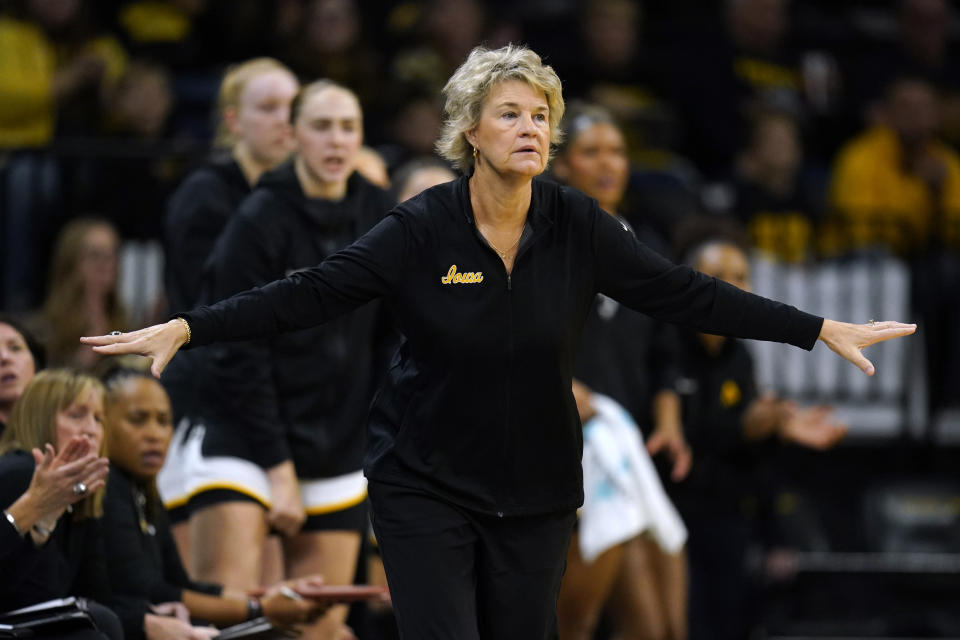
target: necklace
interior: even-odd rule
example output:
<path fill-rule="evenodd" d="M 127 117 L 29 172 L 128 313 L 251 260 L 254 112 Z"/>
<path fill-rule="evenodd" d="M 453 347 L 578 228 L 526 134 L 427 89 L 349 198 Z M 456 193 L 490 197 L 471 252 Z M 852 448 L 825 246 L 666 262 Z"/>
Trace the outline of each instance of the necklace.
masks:
<path fill-rule="evenodd" d="M 505 261 L 507 260 L 507 256 L 513 249 L 517 247 L 523 234 L 523 228 L 521 228 L 520 233 L 516 239 L 510 247 L 504 251 L 501 251 L 490 239 L 485 237 L 487 242 L 501 258 L 501 259 Z"/>

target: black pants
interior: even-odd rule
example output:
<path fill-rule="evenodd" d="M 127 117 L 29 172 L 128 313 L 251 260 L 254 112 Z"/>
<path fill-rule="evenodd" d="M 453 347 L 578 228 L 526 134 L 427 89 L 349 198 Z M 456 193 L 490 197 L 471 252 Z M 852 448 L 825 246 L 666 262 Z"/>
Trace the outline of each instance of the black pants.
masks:
<path fill-rule="evenodd" d="M 742 640 L 749 637 L 754 624 L 756 595 L 752 590 L 747 564 L 747 552 L 754 537 L 752 523 L 744 518 L 730 515 L 694 515 L 683 513 L 689 532 L 688 555 L 690 600 L 689 601 L 689 640 Z"/>
<path fill-rule="evenodd" d="M 469 511 L 419 491 L 371 481 L 368 490 L 372 508 L 372 523 L 382 555 L 401 638 L 405 640 L 545 640 L 558 637 L 556 604 L 567 551 L 576 518 L 574 511 L 530 517 L 499 517 Z"/>

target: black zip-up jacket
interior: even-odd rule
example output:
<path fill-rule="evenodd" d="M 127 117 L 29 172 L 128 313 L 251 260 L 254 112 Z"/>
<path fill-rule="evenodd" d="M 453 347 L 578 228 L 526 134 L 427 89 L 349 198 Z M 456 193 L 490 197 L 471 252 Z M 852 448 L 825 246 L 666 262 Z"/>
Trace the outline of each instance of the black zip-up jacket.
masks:
<path fill-rule="evenodd" d="M 201 290 L 205 265 L 220 235 L 242 200 L 250 193 L 251 189 L 238 164 L 227 154 L 213 158 L 188 175 L 169 200 L 164 218 L 165 282 L 168 305 L 171 310 L 188 309 L 202 303 Z M 182 354 L 171 363 L 163 377 L 163 383 L 171 397 L 172 405 L 178 422 L 181 416 L 194 414 L 197 400 L 197 386 L 195 378 L 198 354 Z"/>
<path fill-rule="evenodd" d="M 365 421 L 373 391 L 373 335 L 376 305 L 368 306 L 324 325 L 314 324 L 301 331 L 239 343 L 220 344 L 204 351 L 200 389 L 202 401 L 196 409 L 208 427 L 204 442 L 204 455 L 230 455 L 250 460 L 265 468 L 292 459 L 301 478 L 329 477 L 359 470 L 362 460 Z M 360 237 L 385 215 L 393 203 L 386 191 L 374 186 L 356 173 L 348 179 L 346 196 L 339 201 L 305 197 L 291 162 L 263 175 L 251 195 L 243 201 L 216 244 L 207 269 L 209 295 L 214 301 L 313 266 Z"/>
<path fill-rule="evenodd" d="M 323 323 L 380 296 L 392 308 L 405 338 L 371 409 L 364 469 L 369 479 L 423 489 L 465 507 L 494 514 L 515 515 L 570 510 L 582 504 L 581 428 L 571 390 L 571 371 L 583 323 L 598 292 L 636 310 L 702 331 L 788 342 L 810 350 L 816 342 L 823 319 L 740 290 L 661 258 L 581 192 L 535 179 L 527 222 L 531 231 L 518 250 L 511 276 L 476 230 L 466 177 L 428 190 L 397 207 L 364 237 L 314 268 L 183 315 L 192 328 L 193 344 L 266 336 Z"/>

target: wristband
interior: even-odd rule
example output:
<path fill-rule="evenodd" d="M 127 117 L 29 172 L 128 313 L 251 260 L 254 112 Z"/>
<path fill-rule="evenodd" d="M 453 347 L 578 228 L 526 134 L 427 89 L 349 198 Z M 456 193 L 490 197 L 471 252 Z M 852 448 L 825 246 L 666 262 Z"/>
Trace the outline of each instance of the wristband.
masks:
<path fill-rule="evenodd" d="M 263 610 L 260 601 L 256 598 L 252 597 L 248 597 L 247 602 L 247 619 L 252 620 L 263 616 Z"/>
<path fill-rule="evenodd" d="M 23 531 L 21 530 L 14 517 L 7 510 L 3 510 L 3 513 L 6 519 L 14 529 L 18 536 L 23 537 L 24 535 Z"/>

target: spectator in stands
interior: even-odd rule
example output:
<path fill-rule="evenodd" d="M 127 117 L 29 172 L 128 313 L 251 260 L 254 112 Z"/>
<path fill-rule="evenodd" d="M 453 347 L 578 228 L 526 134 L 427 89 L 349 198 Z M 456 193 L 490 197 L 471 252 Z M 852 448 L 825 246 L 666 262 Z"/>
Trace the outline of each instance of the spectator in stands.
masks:
<path fill-rule="evenodd" d="M 682 433 L 679 398 L 674 390 L 677 357 L 674 331 L 644 315 L 623 307 L 612 299 L 599 294 L 587 318 L 574 367 L 574 376 L 591 390 L 611 397 L 629 412 L 637 424 L 653 428 L 649 443 L 653 454 L 663 449 L 672 458 L 675 480 L 684 477 L 690 465 L 690 454 Z M 664 554 L 653 541 L 640 535 L 611 548 L 588 564 L 580 554 L 578 533 L 574 533 L 567 559 L 567 568 L 559 596 L 560 638 L 590 638 L 606 604 L 614 616 L 618 638 L 685 638 L 685 562 L 683 554 Z M 620 213 L 629 173 L 628 151 L 624 136 L 610 113 L 601 107 L 572 102 L 561 125 L 567 136 L 553 164 L 553 175 L 597 200 L 601 208 L 629 227 Z M 664 248 L 665 242 L 647 226 L 631 230 L 651 247 Z"/>
<path fill-rule="evenodd" d="M 371 103 L 380 98 L 380 62 L 377 50 L 370 46 L 370 39 L 365 37 L 360 9 L 356 0 L 310 0 L 305 2 L 297 26 L 297 30 L 279 56 L 301 78 L 326 78 L 348 87 L 355 91 L 363 104 Z"/>
<path fill-rule="evenodd" d="M 416 83 L 423 87 L 428 95 L 438 95 L 450 73 L 455 69 L 469 51 L 483 40 L 488 18 L 484 4 L 478 0 L 425 0 L 419 18 L 410 34 L 409 45 L 394 56 L 391 74 L 394 79 L 402 83 Z"/>
<path fill-rule="evenodd" d="M 908 257 L 933 246 L 960 247 L 960 155 L 938 140 L 939 114 L 936 94 L 928 82 L 915 78 L 901 78 L 889 85 L 885 102 L 884 124 L 873 127 L 848 143 L 840 152 L 835 164 L 830 193 L 830 205 L 836 217 L 826 248 L 832 252 L 880 247 Z"/>
<path fill-rule="evenodd" d="M 400 84 L 393 90 L 388 92 L 390 105 L 382 105 L 387 125 L 384 136 L 389 142 L 378 147 L 392 171 L 396 171 L 401 165 L 412 159 L 433 154 L 435 142 L 439 134 L 441 122 L 441 109 L 436 93 L 431 93 L 416 84 Z"/>
<path fill-rule="evenodd" d="M 75 101 L 91 95 L 99 99 L 99 91 L 121 76 L 126 62 L 125 54 L 116 41 L 108 36 L 91 36 L 83 24 L 81 3 L 75 0 L 52 2 L 36 0 L 8 3 L 14 7 L 0 15 L 0 105 L 0 149 L 17 149 L 43 147 L 52 141 L 57 125 L 58 111 Z"/>
<path fill-rule="evenodd" d="M 94 600 L 92 611 L 100 631 L 112 640 L 123 638 L 119 622 L 114 614 L 101 605 L 111 602 L 99 521 L 107 472 L 102 423 L 102 387 L 98 381 L 85 375 L 55 370 L 39 373 L 28 386 L 15 406 L 7 428 L 0 440 L 0 504 L 4 507 L 3 544 L 0 548 L 0 601 L 4 610 L 10 610 L 69 595 L 84 596 Z"/>
<path fill-rule="evenodd" d="M 43 305 L 36 317 L 37 333 L 47 345 L 51 366 L 73 366 L 88 370 L 98 359 L 76 348 L 75 344 L 79 337 L 93 330 L 110 332 L 128 326 L 127 318 L 117 292 L 119 239 L 113 227 L 107 221 L 91 218 L 82 218 L 73 221 L 62 230 L 57 242 L 50 271 L 48 292 Z"/>
<path fill-rule="evenodd" d="M 676 117 L 672 108 L 663 98 L 664 79 L 660 74 L 667 71 L 663 65 L 652 65 L 642 39 L 643 15 L 640 3 L 636 0 L 602 0 L 584 4 L 579 20 L 579 39 L 570 44 L 566 40 L 556 53 L 556 65 L 564 78 L 565 89 L 571 97 L 590 101 L 609 109 L 619 122 L 633 165 L 653 161 L 647 152 L 652 148 L 674 148 L 678 142 Z"/>
<path fill-rule="evenodd" d="M 111 25 L 122 38 L 131 54 L 142 59 L 148 59 L 175 69 L 181 69 L 198 64 L 202 48 L 196 23 L 208 4 L 206 0 L 125 0 L 112 4 Z"/>
<path fill-rule="evenodd" d="M 796 262 L 811 258 L 817 251 L 815 231 L 822 205 L 810 182 L 803 173 L 803 149 L 797 121 L 788 114 L 781 112 L 762 112 L 754 119 L 750 141 L 737 160 L 733 185 L 733 197 L 730 212 L 741 220 L 748 231 L 752 248 L 759 250 L 768 258 Z"/>
<path fill-rule="evenodd" d="M 90 156 L 63 159 L 62 164 L 72 180 L 70 209 L 75 212 L 96 211 L 112 223 L 123 239 L 152 240 L 160 238 L 163 207 L 183 170 L 182 163 L 170 155 L 168 145 L 168 120 L 173 104 L 170 74 L 166 69 L 155 64 L 133 59 L 121 77 L 104 95 L 105 112 L 99 127 L 100 138 L 104 144 L 100 152 Z"/>
<path fill-rule="evenodd" d="M 166 294 L 171 311 L 189 308 L 201 302 L 201 285 L 205 264 L 218 238 L 240 203 L 263 174 L 287 159 L 292 148 L 289 126 L 290 105 L 299 87 L 298 81 L 288 68 L 272 58 L 256 58 L 228 68 L 221 82 L 217 103 L 218 125 L 215 151 L 209 159 L 186 178 L 166 204 L 164 227 Z M 160 495 L 170 513 L 175 537 L 183 558 L 190 558 L 186 474 L 189 470 L 180 454 L 180 447 L 196 416 L 196 354 L 183 354 L 169 368 L 163 380 L 172 400 L 178 433 L 167 464 L 158 479 Z"/>
<path fill-rule="evenodd" d="M 864 121 L 871 126 L 884 122 L 885 98 L 884 91 L 892 81 L 900 77 L 922 78 L 936 90 L 943 105 L 943 134 L 954 146 L 960 138 L 960 60 L 957 49 L 950 42 L 950 27 L 955 16 L 950 2 L 946 0 L 899 0 L 896 39 L 891 41 L 886 35 L 875 44 L 868 42 L 858 48 L 845 79 L 847 83 L 847 101 L 856 112 L 851 114 L 857 123 Z"/>
<path fill-rule="evenodd" d="M 0 152 L 5 154 L 0 173 L 0 192 L 4 197 L 3 245 L 0 249 L 3 296 L 0 307 L 19 312 L 33 308 L 42 293 L 43 264 L 47 261 L 49 244 L 54 237 L 66 203 L 62 198 L 59 166 L 56 160 L 43 152 L 56 136 L 90 135 L 95 131 L 102 111 L 101 93 L 122 74 L 126 61 L 126 54 L 112 37 L 95 35 L 88 27 L 84 4 L 77 1 L 16 0 L 4 4 L 0 11 Z"/>
<path fill-rule="evenodd" d="M 160 383 L 147 372 L 134 369 L 113 368 L 103 377 L 106 389 L 105 420 L 111 464 L 103 515 L 105 543 L 109 553 L 108 573 L 112 589 L 136 602 L 143 614 L 150 612 L 151 605 L 166 602 L 182 602 L 192 618 L 223 626 L 239 623 L 261 613 L 277 624 L 290 624 L 305 621 L 325 608 L 322 602 L 292 599 L 273 587 L 260 599 L 252 599 L 243 591 L 190 580 L 180 561 L 163 508 L 159 501 L 155 484 L 156 475 L 164 461 L 173 432 L 171 406 L 167 395 Z M 142 629 L 135 627 L 126 629 L 126 639 L 133 640 L 142 636 Z"/>
<path fill-rule="evenodd" d="M 758 393 L 755 385 L 752 359 L 742 340 L 688 331 L 682 333 L 680 371 L 676 386 L 683 400 L 683 426 L 695 460 L 688 477 L 673 488 L 673 497 L 689 530 L 688 551 L 690 583 L 689 638 L 733 639 L 746 637 L 752 623 L 746 551 L 758 537 L 757 526 L 758 503 L 770 488 L 771 480 L 762 474 L 762 463 L 779 441 L 819 450 L 831 448 L 845 435 L 845 428 L 835 422 L 826 407 L 801 408 L 791 401 Z M 749 288 L 749 267 L 743 238 L 738 229 L 701 223 L 688 226 L 681 236 L 685 260 L 700 271 L 741 288 Z"/>
<path fill-rule="evenodd" d="M 333 585 L 352 582 L 365 518 L 366 483 L 361 470 L 364 421 L 373 392 L 375 304 L 333 323 L 287 336 L 217 347 L 206 356 L 201 375 L 203 423 L 189 440 L 199 462 L 196 482 L 190 487 L 191 543 L 197 577 L 244 589 L 259 583 L 262 559 L 258 551 L 271 527 L 282 533 L 288 578 L 320 573 Z M 363 135 L 362 111 L 355 93 L 324 79 L 303 87 L 291 107 L 291 120 L 297 151 L 291 161 L 263 175 L 252 193 L 241 204 L 215 246 L 208 268 L 210 295 L 217 299 L 317 264 L 370 229 L 392 207 L 392 198 L 355 171 Z M 320 623 L 328 637 L 339 637 L 347 608 L 335 606 Z M 235 533 L 227 540 L 220 534 L 226 529 Z"/>
<path fill-rule="evenodd" d="M 151 63 L 134 60 L 129 65 L 114 87 L 107 94 L 105 131 L 127 137 L 134 137 L 148 140 L 157 138 L 164 133 L 167 118 L 170 112 L 173 99 L 168 72 L 162 67 Z"/>
<path fill-rule="evenodd" d="M 727 174 L 737 152 L 748 141 L 750 116 L 759 108 L 780 108 L 799 116 L 803 112 L 802 85 L 799 57 L 787 44 L 786 38 L 790 25 L 788 0 L 724 0 L 722 17 L 726 27 L 717 38 L 715 25 L 709 24 L 709 32 L 694 34 L 698 41 L 694 44 L 687 38 L 678 38 L 672 43 L 667 59 L 673 61 L 666 77 L 671 87 L 671 95 L 680 111 L 685 127 L 685 153 L 697 162 L 703 172 L 712 178 Z"/>
<path fill-rule="evenodd" d="M 45 349 L 25 326 L 16 319 L 0 313 L 0 435 L 2 435 L 15 403 L 23 392 L 26 386 L 33 378 L 36 372 L 44 368 L 46 361 Z"/>

